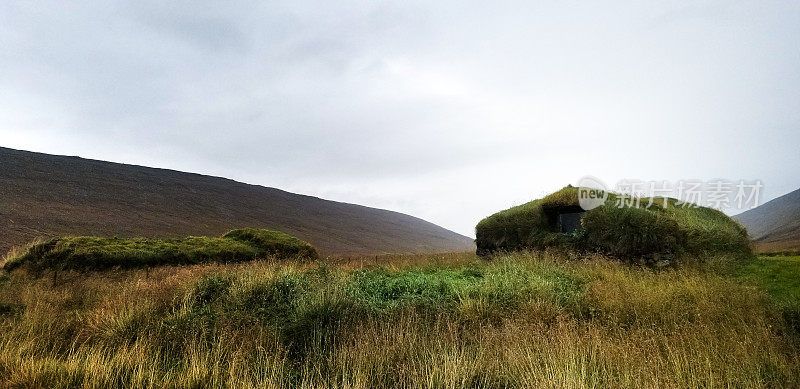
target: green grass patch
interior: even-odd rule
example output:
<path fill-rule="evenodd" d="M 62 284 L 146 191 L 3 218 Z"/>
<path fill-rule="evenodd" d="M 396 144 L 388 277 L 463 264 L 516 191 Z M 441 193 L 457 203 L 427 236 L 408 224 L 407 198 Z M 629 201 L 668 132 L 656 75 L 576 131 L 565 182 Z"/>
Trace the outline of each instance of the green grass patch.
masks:
<path fill-rule="evenodd" d="M 510 311 L 532 300 L 545 301 L 561 308 L 574 307 L 583 295 L 585 279 L 580 275 L 558 266 L 541 263 L 521 263 L 502 259 L 487 266 L 457 268 L 453 269 L 431 268 L 409 269 L 402 271 L 391 271 L 383 268 L 354 272 L 348 286 L 349 296 L 373 312 L 385 313 L 404 308 L 413 308 L 421 312 L 439 313 L 450 312 L 461 312 L 471 307 L 486 306 L 495 311 Z"/>
<path fill-rule="evenodd" d="M 99 270 L 111 268 L 130 268 L 169 265 L 187 265 L 213 262 L 232 263 L 272 257 L 317 259 L 317 253 L 310 244 L 283 233 L 275 231 L 251 229 L 232 230 L 221 238 L 213 237 L 191 237 L 176 239 L 82 237 L 66 237 L 33 244 L 5 260 L 4 269 L 10 271 L 22 266 L 36 272 L 44 270 Z"/>
<path fill-rule="evenodd" d="M 762 257 L 750 259 L 739 268 L 736 273 L 738 277 L 748 282 L 759 286 L 777 301 L 783 304 L 800 303 L 800 256 L 770 257 Z"/>
<path fill-rule="evenodd" d="M 748 260 L 734 273 L 737 277 L 747 284 L 753 285 L 766 292 L 771 298 L 775 305 L 781 313 L 786 325 L 800 338 L 800 256 L 778 256 L 772 257 L 762 256 Z"/>

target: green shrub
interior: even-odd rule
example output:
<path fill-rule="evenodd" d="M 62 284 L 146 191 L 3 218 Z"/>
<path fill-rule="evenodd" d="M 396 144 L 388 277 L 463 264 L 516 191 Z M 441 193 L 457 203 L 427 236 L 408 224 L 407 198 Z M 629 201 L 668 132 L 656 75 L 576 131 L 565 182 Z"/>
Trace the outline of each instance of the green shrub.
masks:
<path fill-rule="evenodd" d="M 221 238 L 201 237 L 191 237 L 176 239 L 77 237 L 58 238 L 32 245 L 22 253 L 8 259 L 4 265 L 5 270 L 10 271 L 22 266 L 36 272 L 48 269 L 97 270 L 119 267 L 128 268 L 164 265 L 184 265 L 214 262 L 239 262 L 269 257 L 286 258 L 293 257 L 316 258 L 317 254 L 313 247 L 307 243 L 291 236 L 275 231 L 251 229 L 233 230 Z"/>

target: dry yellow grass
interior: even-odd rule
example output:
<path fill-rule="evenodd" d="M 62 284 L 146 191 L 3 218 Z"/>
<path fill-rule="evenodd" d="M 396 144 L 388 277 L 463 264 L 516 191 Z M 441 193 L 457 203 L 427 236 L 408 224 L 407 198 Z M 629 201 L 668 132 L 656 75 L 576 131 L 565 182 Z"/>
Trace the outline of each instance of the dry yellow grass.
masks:
<path fill-rule="evenodd" d="M 395 387 L 543 387 L 566 388 L 619 387 L 796 387 L 800 382 L 798 336 L 763 293 L 725 276 L 704 269 L 682 269 L 657 272 L 627 267 L 601 258 L 567 260 L 551 254 L 515 254 L 484 261 L 470 254 L 341 259 L 325 264 L 259 262 L 250 264 L 173 267 L 102 273 L 68 273 L 54 285 L 49 277 L 34 278 L 19 272 L 4 276 L 0 285 L 0 381 L 6 386 L 77 387 L 329 387 L 352 388 Z"/>

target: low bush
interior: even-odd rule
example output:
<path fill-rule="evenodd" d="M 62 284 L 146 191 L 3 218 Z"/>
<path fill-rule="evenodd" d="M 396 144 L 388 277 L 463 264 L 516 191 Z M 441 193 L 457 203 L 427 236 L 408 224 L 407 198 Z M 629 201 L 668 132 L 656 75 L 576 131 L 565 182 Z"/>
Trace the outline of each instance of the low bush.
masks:
<path fill-rule="evenodd" d="M 9 272 L 21 266 L 36 272 L 49 269 L 54 270 L 98 270 L 117 267 L 128 268 L 168 265 L 182 265 L 215 262 L 239 262 L 271 257 L 284 258 L 295 257 L 299 258 L 316 259 L 318 255 L 311 245 L 294 237 L 275 231 L 252 229 L 232 230 L 222 238 L 204 237 L 191 237 L 176 239 L 79 237 L 63 237 L 33 244 L 26 249 L 7 258 L 3 268 Z"/>

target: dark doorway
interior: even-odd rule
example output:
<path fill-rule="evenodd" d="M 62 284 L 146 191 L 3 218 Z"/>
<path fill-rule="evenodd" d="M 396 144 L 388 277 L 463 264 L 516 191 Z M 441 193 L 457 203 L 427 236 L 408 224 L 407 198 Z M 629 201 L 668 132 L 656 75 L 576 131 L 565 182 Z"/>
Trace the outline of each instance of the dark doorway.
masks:
<path fill-rule="evenodd" d="M 584 216 L 585 212 L 570 212 L 568 213 L 559 213 L 557 219 L 557 225 L 560 232 L 565 233 L 569 233 L 573 232 L 577 230 L 581 227 L 581 218 Z"/>

